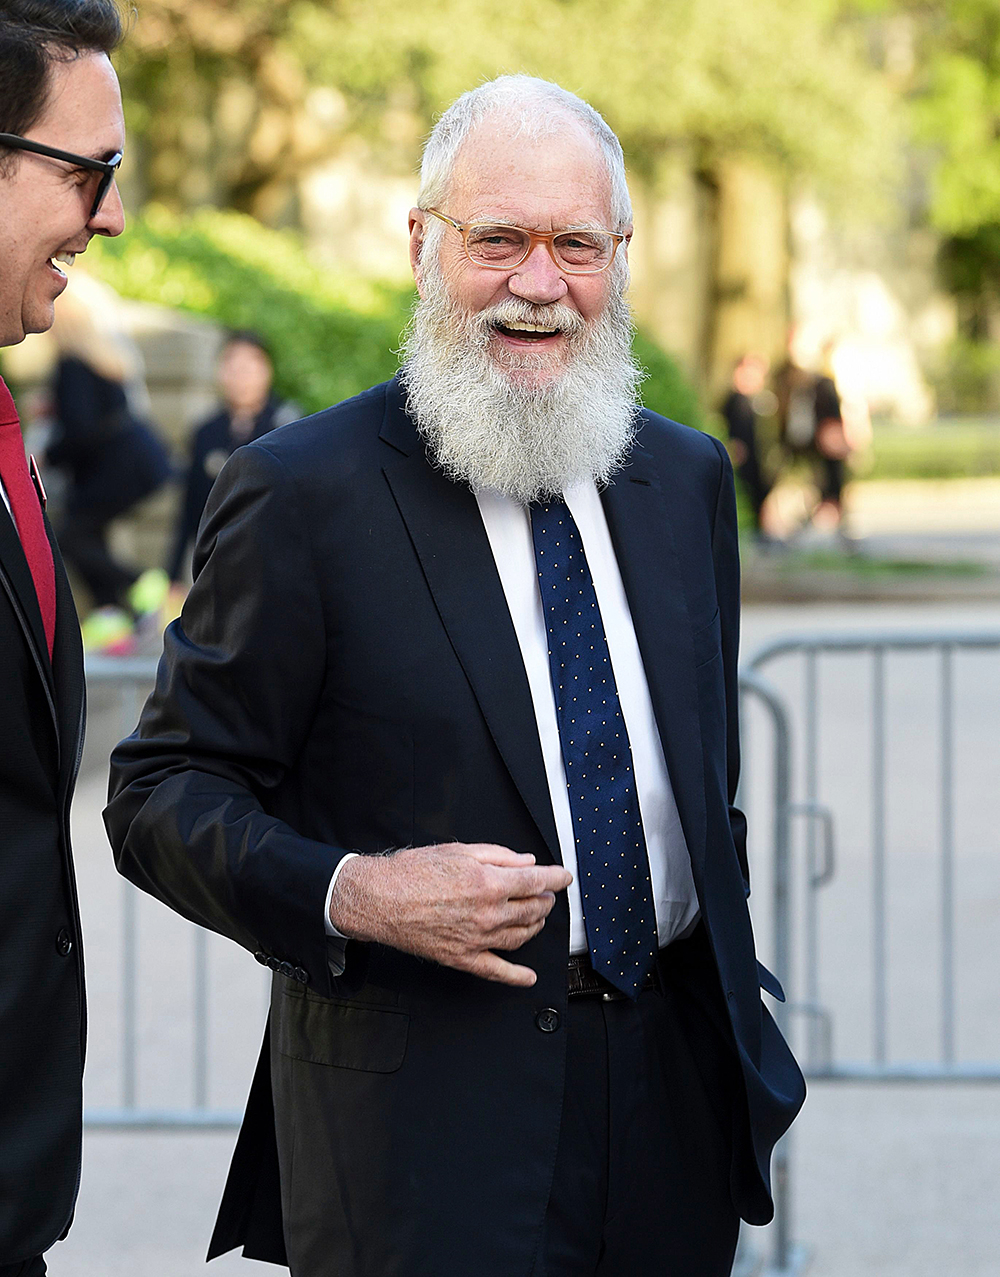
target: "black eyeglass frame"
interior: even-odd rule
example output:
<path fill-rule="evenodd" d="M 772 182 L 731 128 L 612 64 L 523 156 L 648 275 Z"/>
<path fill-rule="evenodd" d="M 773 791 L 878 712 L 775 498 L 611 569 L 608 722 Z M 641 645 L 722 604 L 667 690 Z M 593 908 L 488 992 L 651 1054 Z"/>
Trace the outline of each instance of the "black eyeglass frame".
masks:
<path fill-rule="evenodd" d="M 96 216 L 110 188 L 123 159 L 123 152 L 118 152 L 108 161 L 99 160 L 63 150 L 13 134 L 0 133 L 0 145 L 29 152 L 68 163 L 80 168 L 85 168 L 102 174 L 88 220 Z"/>

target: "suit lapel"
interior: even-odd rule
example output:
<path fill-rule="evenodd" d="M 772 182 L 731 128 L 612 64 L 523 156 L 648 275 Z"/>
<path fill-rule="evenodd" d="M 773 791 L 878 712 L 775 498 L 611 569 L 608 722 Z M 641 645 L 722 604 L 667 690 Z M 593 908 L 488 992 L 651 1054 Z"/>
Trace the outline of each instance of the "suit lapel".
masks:
<path fill-rule="evenodd" d="M 0 572 L 3 586 L 17 615 L 43 684 L 55 728 L 58 736 L 58 723 L 52 667 L 49 657 L 42 619 L 32 576 L 12 516 L 4 509 L 0 514 Z"/>
<path fill-rule="evenodd" d="M 46 518 L 46 529 L 53 554 L 56 589 L 56 627 L 51 670 L 54 684 L 60 753 L 59 795 L 62 800 L 74 781 L 83 741 L 85 705 L 85 685 L 81 634 L 73 596 L 54 534 Z"/>
<path fill-rule="evenodd" d="M 684 571 L 677 550 L 673 522 L 679 515 L 666 506 L 653 456 L 637 444 L 627 467 L 601 495 L 637 638 L 670 779 L 690 855 L 698 867 L 704 859 L 706 826 L 702 739 L 695 673 L 695 659 Z"/>
<path fill-rule="evenodd" d="M 5 510 L 0 510 L 0 563 L 17 602 L 26 630 L 26 637 L 33 645 L 37 653 L 45 655 L 44 665 L 48 665 L 48 654 L 43 624 L 34 583 L 12 516 Z"/>
<path fill-rule="evenodd" d="M 56 591 L 56 627 L 53 655 L 49 660 L 43 624 L 32 577 L 11 517 L 4 512 L 0 516 L 0 567 L 5 587 L 9 589 L 46 692 L 57 740 L 60 796 L 68 789 L 73 777 L 81 740 L 85 698 L 81 640 L 73 598 L 55 537 L 46 517 L 45 525 L 54 560 Z"/>
<path fill-rule="evenodd" d="M 394 380 L 389 385 L 381 437 L 387 445 L 384 473 L 417 554 L 436 607 L 506 767 L 556 862 L 560 856 L 533 706 L 522 657 L 488 539 L 474 495 L 468 489 L 445 478 L 427 462 L 424 447 L 403 408 L 402 390 Z"/>

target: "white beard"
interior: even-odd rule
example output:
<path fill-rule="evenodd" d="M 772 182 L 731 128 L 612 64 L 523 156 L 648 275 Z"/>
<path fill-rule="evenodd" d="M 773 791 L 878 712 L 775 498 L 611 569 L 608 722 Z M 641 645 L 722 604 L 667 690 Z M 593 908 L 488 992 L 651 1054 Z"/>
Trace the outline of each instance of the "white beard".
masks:
<path fill-rule="evenodd" d="M 625 461 L 636 435 L 639 386 L 645 375 L 631 352 L 632 322 L 621 291 L 614 289 L 601 317 L 589 324 L 575 311 L 558 303 L 538 307 L 514 297 L 471 315 L 455 306 L 435 265 L 425 273 L 425 297 L 418 301 L 403 343 L 400 377 L 407 395 L 407 408 L 426 444 L 430 457 L 451 480 L 498 491 L 523 504 L 555 498 L 571 485 L 589 480 L 604 486 Z M 563 372 L 541 388 L 531 384 L 530 373 L 547 355 L 527 349 L 512 351 L 491 340 L 493 323 L 519 321 L 562 329 L 572 349 Z"/>

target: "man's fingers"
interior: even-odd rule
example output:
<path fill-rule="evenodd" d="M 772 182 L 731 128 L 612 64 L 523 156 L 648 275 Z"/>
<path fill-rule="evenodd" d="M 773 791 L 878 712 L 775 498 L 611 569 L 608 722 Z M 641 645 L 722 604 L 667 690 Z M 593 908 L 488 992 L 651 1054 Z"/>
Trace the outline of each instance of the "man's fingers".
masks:
<path fill-rule="evenodd" d="M 573 880 L 572 874 L 560 865 L 544 865 L 527 868 L 511 868 L 504 871 L 504 877 L 508 900 L 522 899 L 565 890 Z"/>
<path fill-rule="evenodd" d="M 532 987 L 537 979 L 535 972 L 529 968 L 508 962 L 491 952 L 486 951 L 477 955 L 467 968 L 473 974 L 489 980 L 521 987 Z"/>
<path fill-rule="evenodd" d="M 534 924 L 510 927 L 496 933 L 490 937 L 491 948 L 509 951 L 518 949 L 541 931 L 544 925 L 544 918 Z"/>
<path fill-rule="evenodd" d="M 455 844 L 456 848 L 483 864 L 488 864 L 500 867 L 520 867 L 531 866 L 535 864 L 535 857 L 529 853 L 518 853 L 506 847 L 492 844 Z"/>
<path fill-rule="evenodd" d="M 555 895 L 551 893 L 543 893 L 542 895 L 507 902 L 503 910 L 491 930 L 497 932 L 512 927 L 534 926 L 543 922 L 550 913 L 555 901 Z"/>
<path fill-rule="evenodd" d="M 509 848 L 493 844 L 454 844 L 455 848 L 482 864 L 494 867 L 502 872 L 502 884 L 498 884 L 506 898 L 517 899 L 563 890 L 572 882 L 572 874 L 560 865 L 536 865 L 535 858 L 532 854 L 515 852 Z"/>

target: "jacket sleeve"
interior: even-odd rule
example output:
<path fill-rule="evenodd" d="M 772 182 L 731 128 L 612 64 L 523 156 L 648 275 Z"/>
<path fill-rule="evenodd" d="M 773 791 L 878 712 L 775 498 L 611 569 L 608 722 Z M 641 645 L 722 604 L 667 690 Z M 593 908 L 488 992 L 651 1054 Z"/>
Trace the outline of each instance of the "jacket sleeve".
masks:
<path fill-rule="evenodd" d="M 726 450 L 718 440 L 713 440 L 720 454 L 721 471 L 713 527 L 713 558 L 719 604 L 723 660 L 726 694 L 726 745 L 727 779 L 730 824 L 747 895 L 750 891 L 747 846 L 747 822 L 744 813 L 734 805 L 740 774 L 739 694 L 738 660 L 739 656 L 740 573 L 737 512 L 732 467 Z"/>
<path fill-rule="evenodd" d="M 225 466 L 212 491 L 195 554 L 195 581 L 180 618 L 167 629 L 155 686 L 135 730 L 112 754 L 109 803 L 104 816 L 119 872 L 190 920 L 235 940 L 264 961 L 285 963 L 322 992 L 329 988 L 324 906 L 331 875 L 346 851 L 305 837 L 269 812 L 269 798 L 296 764 L 319 702 L 326 666 L 325 623 L 309 537 L 290 475 L 270 451 L 253 444 L 240 449 Z"/>

